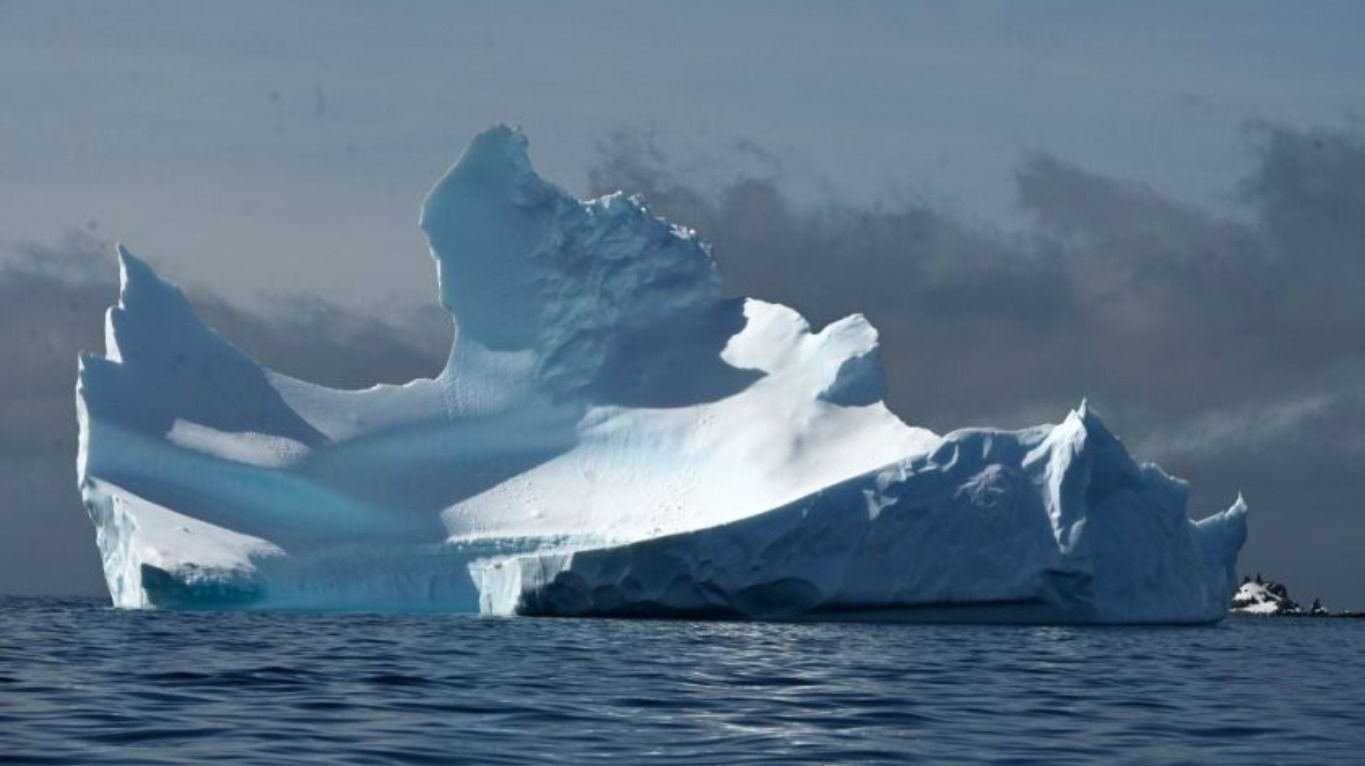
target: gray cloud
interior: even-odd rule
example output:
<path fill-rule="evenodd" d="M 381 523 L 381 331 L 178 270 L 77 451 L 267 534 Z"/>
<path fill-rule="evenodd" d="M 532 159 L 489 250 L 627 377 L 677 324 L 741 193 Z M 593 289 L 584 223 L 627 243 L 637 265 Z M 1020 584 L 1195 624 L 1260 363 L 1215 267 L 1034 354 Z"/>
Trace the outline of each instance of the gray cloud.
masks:
<path fill-rule="evenodd" d="M 1256 513 L 1244 566 L 1264 569 L 1325 598 L 1364 606 L 1365 572 L 1356 562 L 1365 527 L 1356 499 L 1365 494 L 1362 385 L 1365 380 L 1365 189 L 1365 134 L 1357 127 L 1302 130 L 1258 122 L 1244 132 L 1254 163 L 1234 194 L 1242 209 L 1222 214 L 1175 201 L 1143 183 L 1100 176 L 1044 153 L 1025 156 L 1015 174 L 1017 204 L 1030 223 L 1020 231 L 1002 231 L 926 201 L 900 196 L 869 206 L 852 205 L 831 194 L 811 205 L 794 202 L 776 155 L 765 153 L 766 168 L 703 182 L 674 162 L 653 135 L 622 133 L 601 144 L 590 179 L 595 194 L 621 188 L 642 192 L 657 212 L 698 229 L 713 242 L 720 267 L 732 291 L 790 303 L 820 324 L 859 310 L 881 329 L 891 405 L 908 420 L 942 430 L 989 423 L 1019 426 L 1057 418 L 1087 395 L 1145 459 L 1154 459 L 1192 483 L 1192 510 L 1198 515 L 1224 507 L 1241 488 Z"/>
<path fill-rule="evenodd" d="M 83 235 L 72 235 L 59 245 L 23 247 L 0 263 L 0 352 L 7 363 L 0 379 L 0 576 L 0 593 L 102 593 L 103 587 L 93 530 L 83 511 L 76 488 L 76 429 L 73 391 L 77 352 L 103 350 L 102 314 L 117 298 L 117 272 L 112 247 Z M 451 335 L 448 315 L 436 307 L 401 326 L 353 314 L 325 302 L 303 298 L 282 300 L 278 311 L 260 314 L 239 309 L 208 291 L 190 289 L 187 295 L 206 321 L 225 336 L 273 368 L 301 378 L 340 387 L 363 387 L 379 382 L 401 382 L 434 374 L 444 361 Z"/>
<path fill-rule="evenodd" d="M 1335 403 L 1330 395 L 1319 394 L 1280 402 L 1268 402 L 1249 407 L 1217 409 L 1209 411 L 1178 426 L 1154 433 L 1138 446 L 1138 451 L 1145 455 L 1168 457 L 1187 455 L 1198 457 L 1213 457 L 1234 447 L 1242 449 L 1273 449 L 1275 445 L 1300 434 L 1306 429 L 1321 430 L 1328 425 L 1325 420 Z"/>

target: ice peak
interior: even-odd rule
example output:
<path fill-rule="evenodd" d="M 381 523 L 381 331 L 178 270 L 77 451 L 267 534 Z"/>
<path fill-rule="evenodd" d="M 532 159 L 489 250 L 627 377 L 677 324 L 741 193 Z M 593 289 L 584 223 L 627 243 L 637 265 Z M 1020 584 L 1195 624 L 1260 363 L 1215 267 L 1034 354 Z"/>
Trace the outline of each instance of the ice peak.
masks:
<path fill-rule="evenodd" d="M 112 360 L 121 360 L 128 349 L 141 345 L 143 336 L 147 336 L 158 325 L 180 328 L 202 327 L 179 288 L 163 279 L 145 262 L 136 256 L 121 243 L 116 248 L 120 288 L 118 305 L 110 308 L 106 315 L 105 330 L 106 356 Z"/>
<path fill-rule="evenodd" d="M 506 125 L 497 125 L 477 135 L 467 146 L 442 180 L 433 188 L 424 202 L 419 225 L 429 233 L 433 215 L 439 216 L 447 207 L 447 202 L 468 202 L 464 200 L 447 200 L 441 196 L 451 185 L 477 184 L 485 196 L 510 195 L 522 187 L 540 188 L 550 186 L 536 174 L 529 159 L 529 140 L 520 130 Z"/>
<path fill-rule="evenodd" d="M 116 258 L 119 266 L 120 278 L 120 288 L 126 288 L 129 276 L 128 271 L 130 266 L 135 268 L 145 266 L 121 243 L 116 243 Z"/>
<path fill-rule="evenodd" d="M 497 126 L 475 137 L 451 169 L 435 185 L 423 203 L 420 222 L 437 265 L 441 303 L 455 316 L 463 336 L 496 350 L 524 349 L 534 345 L 542 316 L 533 256 L 552 227 L 559 208 L 574 201 L 566 194 L 541 180 L 530 167 L 525 137 L 508 126 Z"/>
<path fill-rule="evenodd" d="M 1086 439 L 1101 443 L 1118 442 L 1117 438 L 1105 423 L 1099 413 L 1089 402 L 1088 398 L 1083 398 L 1078 407 L 1072 411 L 1070 417 L 1084 434 Z"/>
<path fill-rule="evenodd" d="M 740 303 L 724 300 L 711 253 L 700 240 L 650 213 L 640 199 L 617 194 L 585 203 L 536 175 L 529 162 L 525 135 L 500 125 L 477 136 L 446 175 L 435 185 L 424 203 L 421 222 L 437 265 L 441 300 L 456 319 L 460 343 L 475 343 L 494 352 L 519 352 L 533 359 L 539 385 L 554 397 L 603 404 L 675 406 L 733 393 L 753 376 L 739 373 L 720 359 L 720 350 L 744 324 Z"/>
<path fill-rule="evenodd" d="M 141 296 L 170 291 L 178 294 L 178 290 L 161 279 L 149 265 L 129 251 L 122 243 L 116 245 L 116 254 L 119 270 L 120 300 L 119 307 L 124 309 L 130 304 L 138 301 Z"/>
<path fill-rule="evenodd" d="M 518 127 L 501 123 L 489 128 L 475 136 L 467 146 L 458 162 L 474 161 L 484 158 L 497 158 L 503 161 L 508 169 L 532 173 L 528 155 L 529 141 L 523 131 Z"/>

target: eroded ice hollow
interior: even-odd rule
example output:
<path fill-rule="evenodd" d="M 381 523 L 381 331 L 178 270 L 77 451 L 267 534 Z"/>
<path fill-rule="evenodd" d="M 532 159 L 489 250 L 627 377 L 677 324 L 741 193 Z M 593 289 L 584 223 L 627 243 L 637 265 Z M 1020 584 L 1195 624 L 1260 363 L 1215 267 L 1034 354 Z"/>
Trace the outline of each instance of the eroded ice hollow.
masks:
<path fill-rule="evenodd" d="M 179 290 L 120 247 L 121 300 L 107 315 L 105 356 L 82 355 L 77 392 L 80 427 L 79 477 L 113 602 L 122 607 L 271 608 L 476 611 L 503 614 L 1137 622 L 1210 622 L 1225 614 L 1246 529 L 1243 504 L 1195 523 L 1187 517 L 1185 484 L 1133 459 L 1084 404 L 1060 423 L 1014 432 L 974 429 L 941 436 L 905 424 L 886 408 L 876 331 L 857 314 L 815 331 L 790 307 L 724 297 L 709 249 L 694 233 L 652 216 L 641 199 L 616 194 L 583 203 L 535 175 L 521 133 L 500 126 L 477 136 L 424 202 L 421 219 L 437 268 L 440 297 L 459 327 L 448 363 L 436 378 L 358 391 L 330 390 L 265 369 L 200 322 Z"/>

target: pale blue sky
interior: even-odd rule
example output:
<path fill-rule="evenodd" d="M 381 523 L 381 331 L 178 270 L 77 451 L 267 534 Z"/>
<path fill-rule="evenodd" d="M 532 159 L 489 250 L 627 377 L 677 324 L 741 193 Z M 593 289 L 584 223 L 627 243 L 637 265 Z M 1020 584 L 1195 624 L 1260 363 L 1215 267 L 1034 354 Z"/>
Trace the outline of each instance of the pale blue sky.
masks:
<path fill-rule="evenodd" d="M 1339 124 L 1365 101 L 1365 4 L 1202 3 L 643 3 L 0 3 L 0 244 L 54 241 L 94 220 L 99 237 L 125 242 L 184 283 L 210 284 L 230 298 L 251 303 L 266 293 L 312 292 L 361 309 L 429 303 L 434 291 L 415 220 L 422 195 L 473 132 L 501 120 L 526 128 L 541 173 L 579 192 L 596 142 L 617 126 L 657 126 L 665 147 L 702 157 L 750 138 L 852 199 L 869 199 L 894 186 L 934 198 L 965 214 L 1011 223 L 1011 171 L 1025 150 L 1044 149 L 1100 173 L 1139 178 L 1174 198 L 1220 206 L 1247 162 L 1238 132 L 1247 119 Z"/>

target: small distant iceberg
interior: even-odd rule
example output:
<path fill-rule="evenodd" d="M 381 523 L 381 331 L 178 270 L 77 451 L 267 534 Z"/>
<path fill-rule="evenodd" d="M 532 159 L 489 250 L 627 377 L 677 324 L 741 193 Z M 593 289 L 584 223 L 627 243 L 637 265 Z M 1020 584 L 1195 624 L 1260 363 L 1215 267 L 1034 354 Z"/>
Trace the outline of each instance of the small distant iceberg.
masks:
<path fill-rule="evenodd" d="M 1265 616 L 1357 617 L 1365 617 L 1365 613 L 1353 612 L 1335 612 L 1327 608 L 1320 599 L 1315 598 L 1310 606 L 1304 607 L 1293 600 L 1285 584 L 1269 579 L 1263 579 L 1259 572 L 1253 577 L 1245 576 L 1233 595 L 1231 611 L 1239 614 Z"/>
<path fill-rule="evenodd" d="M 77 387 L 80 489 L 95 529 L 111 598 L 120 607 L 440 611 L 530 615 L 1135 623 L 1197 623 L 1221 620 L 1236 587 L 1235 564 L 1246 535 L 1245 503 L 1192 522 L 1184 483 L 1134 459 L 1085 402 L 1058 423 L 1017 431 L 969 428 L 942 436 L 906 424 L 887 408 L 877 331 L 859 314 L 817 329 L 785 305 L 725 297 L 709 247 L 696 233 L 653 216 L 643 199 L 618 194 L 581 202 L 534 174 L 522 133 L 498 126 L 477 136 L 424 202 L 421 220 L 437 270 L 440 299 L 458 328 L 447 365 L 435 378 L 356 391 L 331 390 L 267 370 L 201 322 L 178 289 L 120 246 L 121 295 L 106 317 L 105 353 L 81 355 Z"/>
<path fill-rule="evenodd" d="M 1245 577 L 1234 594 L 1232 602 L 1232 611 L 1246 614 L 1267 615 L 1301 615 L 1306 613 L 1289 595 L 1287 587 L 1281 583 L 1263 579 L 1259 573 L 1253 578 Z M 1319 602 L 1315 602 L 1313 613 L 1326 613 Z"/>

